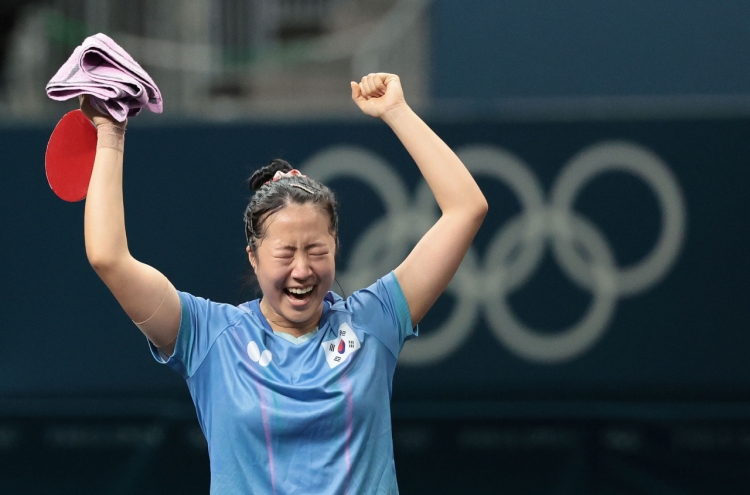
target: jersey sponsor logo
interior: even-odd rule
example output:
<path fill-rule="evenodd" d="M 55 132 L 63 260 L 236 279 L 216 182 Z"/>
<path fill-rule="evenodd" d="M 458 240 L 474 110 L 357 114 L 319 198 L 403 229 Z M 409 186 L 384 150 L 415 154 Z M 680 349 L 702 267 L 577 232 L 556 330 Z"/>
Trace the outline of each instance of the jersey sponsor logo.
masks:
<path fill-rule="evenodd" d="M 261 352 L 256 342 L 250 341 L 247 346 L 247 353 L 251 360 L 259 364 L 260 366 L 265 367 L 269 365 L 272 360 L 272 354 L 270 350 L 265 350 Z"/>
<path fill-rule="evenodd" d="M 347 357 L 359 349 L 361 345 L 355 333 L 347 323 L 342 323 L 338 329 L 337 338 L 322 342 L 321 346 L 323 347 L 326 357 L 327 362 L 332 369 L 345 361 Z"/>

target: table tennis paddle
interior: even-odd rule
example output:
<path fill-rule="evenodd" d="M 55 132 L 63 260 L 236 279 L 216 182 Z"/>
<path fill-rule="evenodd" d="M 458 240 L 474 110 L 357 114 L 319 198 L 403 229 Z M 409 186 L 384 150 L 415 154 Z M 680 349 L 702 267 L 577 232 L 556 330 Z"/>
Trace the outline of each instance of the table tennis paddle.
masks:
<path fill-rule="evenodd" d="M 64 115 L 53 130 L 46 149 L 45 162 L 46 175 L 50 186 L 54 193 L 63 200 L 70 202 L 80 201 L 86 197 L 95 159 L 97 142 L 97 132 L 95 127 L 86 115 L 80 110 L 74 110 Z"/>

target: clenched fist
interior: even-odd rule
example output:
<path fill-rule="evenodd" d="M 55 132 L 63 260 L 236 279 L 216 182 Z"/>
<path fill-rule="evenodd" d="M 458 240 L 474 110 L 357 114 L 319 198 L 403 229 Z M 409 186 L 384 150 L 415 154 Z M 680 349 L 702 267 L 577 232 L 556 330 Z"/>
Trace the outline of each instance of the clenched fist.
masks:
<path fill-rule="evenodd" d="M 372 73 L 362 78 L 360 83 L 351 82 L 352 98 L 359 107 L 364 113 L 373 117 L 383 118 L 387 113 L 406 105 L 399 77 L 397 75 L 384 73 Z"/>
<path fill-rule="evenodd" d="M 89 118 L 96 127 L 105 124 L 115 125 L 124 129 L 127 125 L 127 120 L 121 123 L 116 121 L 115 119 L 108 115 L 104 115 L 92 107 L 89 99 L 89 95 L 79 95 L 78 99 L 79 99 L 80 110 Z"/>

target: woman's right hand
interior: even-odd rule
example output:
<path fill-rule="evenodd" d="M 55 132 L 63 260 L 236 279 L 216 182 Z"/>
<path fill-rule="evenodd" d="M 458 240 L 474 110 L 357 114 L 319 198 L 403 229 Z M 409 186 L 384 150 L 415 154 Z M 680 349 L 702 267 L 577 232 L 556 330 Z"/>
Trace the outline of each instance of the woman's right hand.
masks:
<path fill-rule="evenodd" d="M 91 104 L 89 95 L 78 95 L 80 109 L 93 123 L 97 127 L 104 124 L 110 124 L 124 129 L 127 124 L 127 119 L 123 122 L 119 122 L 110 116 L 103 114 L 95 109 Z"/>

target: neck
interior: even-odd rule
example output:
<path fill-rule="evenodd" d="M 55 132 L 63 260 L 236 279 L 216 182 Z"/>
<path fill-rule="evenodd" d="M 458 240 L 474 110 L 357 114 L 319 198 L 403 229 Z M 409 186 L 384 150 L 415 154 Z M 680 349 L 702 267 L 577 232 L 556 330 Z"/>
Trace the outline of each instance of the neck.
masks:
<path fill-rule="evenodd" d="M 263 315 L 271 327 L 272 331 L 286 333 L 295 337 L 299 337 L 317 328 L 321 319 L 323 310 L 323 303 L 311 318 L 303 322 L 294 322 L 288 320 L 283 316 L 274 311 L 267 303 L 265 299 L 261 299 L 259 306 Z"/>

